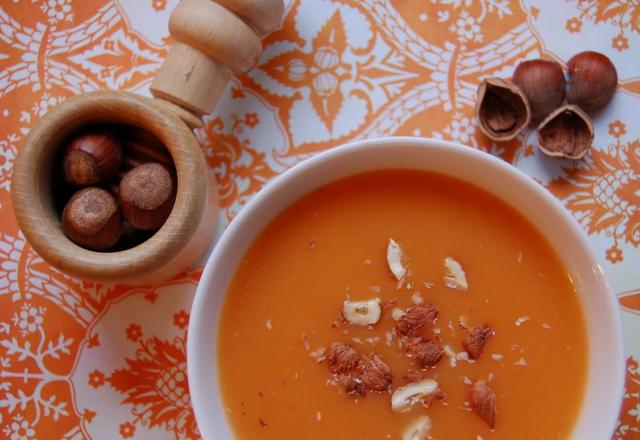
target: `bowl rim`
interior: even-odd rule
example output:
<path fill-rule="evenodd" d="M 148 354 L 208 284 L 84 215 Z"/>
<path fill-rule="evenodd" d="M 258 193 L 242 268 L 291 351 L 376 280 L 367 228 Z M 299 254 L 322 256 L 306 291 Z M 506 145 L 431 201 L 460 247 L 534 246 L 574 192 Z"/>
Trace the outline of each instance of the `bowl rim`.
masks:
<path fill-rule="evenodd" d="M 173 260 L 187 244 L 195 232 L 203 214 L 207 191 L 207 174 L 205 160 L 195 136 L 180 118 L 157 105 L 152 100 L 128 92 L 114 91 L 97 91 L 73 97 L 56 106 L 33 127 L 17 154 L 11 182 L 11 196 L 16 219 L 29 243 L 40 256 L 63 272 L 85 279 L 108 282 L 135 282 L 146 278 Z M 47 197 L 42 170 L 48 167 L 47 158 L 53 156 L 66 136 L 85 125 L 100 122 L 129 124 L 143 129 L 159 138 L 169 150 L 175 164 L 177 176 L 177 191 L 173 209 L 162 227 L 142 243 L 129 249 L 112 252 L 103 252 L 88 250 L 74 243 L 65 236 Z"/>
<path fill-rule="evenodd" d="M 592 268 L 592 274 L 605 290 L 602 295 L 606 303 L 610 326 L 614 338 L 611 342 L 612 362 L 615 367 L 612 372 L 610 405 L 602 409 L 603 419 L 608 423 L 601 428 L 610 436 L 614 433 L 624 396 L 625 371 L 625 359 L 621 316 L 615 295 L 584 230 L 560 202 L 536 181 L 516 167 L 483 151 L 452 142 L 437 139 L 406 136 L 391 136 L 353 141 L 319 153 L 298 163 L 277 176 L 260 190 L 240 211 L 222 234 L 206 264 L 192 303 L 187 340 L 187 359 L 188 381 L 195 417 L 203 438 L 220 438 L 215 431 L 222 428 L 227 434 L 232 432 L 227 416 L 223 413 L 224 427 L 212 427 L 211 412 L 205 406 L 211 388 L 202 385 L 212 381 L 217 384 L 219 370 L 207 368 L 206 362 L 213 356 L 214 368 L 217 363 L 217 353 L 202 353 L 199 347 L 207 346 L 207 341 L 213 341 L 210 352 L 217 344 L 217 326 L 213 334 L 207 334 L 202 330 L 206 322 L 211 320 L 210 311 L 205 310 L 205 304 L 211 292 L 209 288 L 214 278 L 216 265 L 237 239 L 238 233 L 251 218 L 260 213 L 259 209 L 267 200 L 277 196 L 289 183 L 294 176 L 309 173 L 316 166 L 368 148 L 389 148 L 397 144 L 414 145 L 422 148 L 449 149 L 452 154 L 465 155 L 505 172 L 510 179 L 517 179 L 552 209 L 575 234 L 576 244 L 583 251 Z M 582 406 L 576 417 L 572 438 L 576 435 L 575 431 L 582 419 L 589 386 L 589 370 L 587 374 Z M 298 198 L 327 183 L 313 185 L 299 194 Z M 585 312 L 585 324 L 588 333 L 589 323 Z M 347 175 L 355 175 L 366 171 L 359 170 Z M 266 220 L 267 226 L 277 213 Z M 225 286 L 222 302 L 229 286 Z M 492 194 L 507 203 L 502 197 Z M 248 241 L 253 241 L 259 232 Z M 483 191 L 490 191 L 479 185 Z"/>

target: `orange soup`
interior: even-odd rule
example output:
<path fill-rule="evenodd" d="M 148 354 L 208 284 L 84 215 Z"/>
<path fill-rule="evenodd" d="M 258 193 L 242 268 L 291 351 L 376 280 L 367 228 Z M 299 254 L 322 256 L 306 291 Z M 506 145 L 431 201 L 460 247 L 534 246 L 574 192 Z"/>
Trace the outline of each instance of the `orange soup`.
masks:
<path fill-rule="evenodd" d="M 588 350 L 584 320 L 578 298 L 565 268 L 540 233 L 510 206 L 472 185 L 436 174 L 401 170 L 366 173 L 340 180 L 308 194 L 281 213 L 256 239 L 238 266 L 223 307 L 218 339 L 218 361 L 223 403 L 237 439 L 377 439 L 430 438 L 423 434 L 407 438 L 407 428 L 429 416 L 431 426 L 427 434 L 436 439 L 556 439 L 569 437 L 581 406 L 586 379 Z M 392 396 L 412 383 L 426 380 L 438 384 L 438 392 L 399 410 L 392 406 Z M 355 325 L 345 317 L 345 303 L 378 299 L 380 318 L 370 325 Z M 415 307 L 425 311 L 427 305 L 438 313 L 416 332 L 401 334 L 401 324 Z M 374 365 L 377 358 L 387 370 L 380 388 L 364 388 L 363 364 Z M 335 347 L 347 347 L 359 356 L 350 373 L 335 363 Z M 399 280 L 392 270 L 388 252 L 391 238 L 398 246 L 403 273 Z M 435 347 L 435 358 L 423 364 L 411 346 L 415 343 Z M 467 285 L 451 285 L 451 269 L 444 262 L 456 261 Z M 479 354 L 468 343 L 473 328 L 485 331 Z M 491 392 L 489 401 L 478 401 L 472 390 L 481 385 Z"/>

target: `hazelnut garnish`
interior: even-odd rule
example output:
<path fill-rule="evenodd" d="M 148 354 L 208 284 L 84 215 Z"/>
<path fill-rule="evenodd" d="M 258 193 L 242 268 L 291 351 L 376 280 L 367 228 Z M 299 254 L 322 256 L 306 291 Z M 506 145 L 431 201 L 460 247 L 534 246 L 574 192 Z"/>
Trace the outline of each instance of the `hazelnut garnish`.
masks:
<path fill-rule="evenodd" d="M 67 148 L 64 155 L 63 166 L 65 180 L 72 185 L 81 187 L 94 185 L 103 182 L 116 174 L 120 167 L 122 159 L 122 148 L 120 140 L 114 134 L 103 131 L 97 131 L 82 135 L 74 140 Z"/>
<path fill-rule="evenodd" d="M 600 53 L 591 51 L 586 51 L 578 54 L 571 58 L 567 65 L 569 74 L 567 99 L 569 103 L 577 105 L 586 111 L 594 110 L 607 104 L 612 98 L 616 90 L 618 78 L 616 68 L 608 57 Z"/>
<path fill-rule="evenodd" d="M 519 87 L 499 78 L 487 78 L 481 82 L 478 91 L 478 100 L 476 111 L 482 132 L 495 141 L 504 141 L 514 139 L 522 129 L 528 125 L 531 117 L 531 113 L 527 98 Z"/>
<path fill-rule="evenodd" d="M 550 156 L 563 157 L 570 159 L 579 159 L 583 157 L 592 144 L 594 137 L 594 129 L 591 120 L 587 114 L 577 106 L 568 104 L 559 108 L 546 117 L 538 127 L 538 143 L 541 151 Z"/>
<path fill-rule="evenodd" d="M 160 164 L 151 162 L 138 166 L 127 172 L 121 180 L 119 189 L 120 203 L 125 217 L 135 228 L 146 230 L 159 228 L 167 218 L 172 210 L 176 194 L 173 180 L 168 170 Z"/>
<path fill-rule="evenodd" d="M 65 235 L 75 243 L 86 248 L 96 250 L 102 250 L 112 247 L 121 236 L 123 224 L 122 216 L 116 200 L 110 193 L 100 188 L 90 187 L 75 193 L 64 208 L 62 218 L 62 225 Z"/>
<path fill-rule="evenodd" d="M 564 75 L 562 68 L 557 62 L 538 59 L 523 62 L 518 65 L 515 71 L 512 79 L 514 84 L 518 86 L 525 94 L 529 102 L 533 122 L 538 122 L 564 102 L 566 87 Z"/>

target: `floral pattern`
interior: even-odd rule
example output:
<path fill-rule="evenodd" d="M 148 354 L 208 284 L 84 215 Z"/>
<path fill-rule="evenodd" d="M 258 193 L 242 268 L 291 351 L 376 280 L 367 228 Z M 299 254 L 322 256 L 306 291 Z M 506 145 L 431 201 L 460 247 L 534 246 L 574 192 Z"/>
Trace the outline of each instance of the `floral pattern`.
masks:
<path fill-rule="evenodd" d="M 264 53 L 255 69 L 231 80 L 214 112 L 204 117 L 205 127 L 195 131 L 212 174 L 218 185 L 223 216 L 227 223 L 271 179 L 307 157 L 352 140 L 391 135 L 427 136 L 458 142 L 494 155 L 527 172 L 560 200 L 584 228 L 615 283 L 628 332 L 636 334 L 640 326 L 640 286 L 636 275 L 640 262 L 640 129 L 634 121 L 640 95 L 640 71 L 635 55 L 640 41 L 640 2 L 636 0 L 582 0 L 557 3 L 537 0 L 444 0 L 440 1 L 342 0 L 290 0 L 281 27 L 263 39 Z M 187 388 L 185 343 L 190 304 L 202 267 L 155 286 L 104 285 L 72 279 L 52 268 L 33 251 L 19 230 L 12 213 L 10 183 L 15 156 L 29 131 L 52 107 L 79 93 L 101 89 L 116 89 L 148 94 L 148 86 L 165 56 L 171 39 L 167 31 L 169 1 L 119 2 L 112 0 L 16 0 L 0 5 L 0 235 L 0 422 L 3 439 L 65 438 L 199 438 Z M 509 77 L 520 60 L 544 56 L 566 61 L 578 50 L 594 49 L 592 43 L 614 60 L 619 70 L 620 90 L 607 110 L 594 116 L 597 141 L 585 160 L 570 162 L 550 160 L 538 152 L 533 129 L 507 143 L 495 144 L 478 130 L 474 112 L 476 88 L 482 78 L 493 75 Z M 640 437 L 640 348 L 628 347 L 626 395 L 615 438 L 627 440 Z"/>
<path fill-rule="evenodd" d="M 621 415 L 621 419 L 614 435 L 614 440 L 633 439 L 640 437 L 640 427 L 638 423 L 640 420 L 640 367 L 637 359 L 633 357 L 627 358 L 627 380 L 625 386 L 625 395 Z"/>
<path fill-rule="evenodd" d="M 633 248 L 640 247 L 640 176 L 637 171 L 640 167 L 640 139 L 624 144 L 621 139 L 627 131 L 626 125 L 623 121 L 617 120 L 609 123 L 609 133 L 614 139 L 607 152 L 597 149 L 592 150 L 591 155 L 582 162 L 577 162 L 562 168 L 566 174 L 549 182 L 549 189 L 564 202 L 567 207 L 590 234 L 604 234 L 612 240 L 612 246 L 606 250 L 605 257 L 612 265 L 624 261 L 624 253 L 620 245 L 628 243 Z"/>
<path fill-rule="evenodd" d="M 132 421 L 120 425 L 120 435 L 124 438 L 133 436 L 137 424 L 142 423 L 150 428 L 161 426 L 175 433 L 176 438 L 183 436 L 190 438 L 197 437 L 197 428 L 192 411 L 186 374 L 186 331 L 183 336 L 170 341 L 154 337 L 139 342 L 139 346 L 134 359 L 126 359 L 127 367 L 113 371 L 107 380 L 111 387 L 126 396 L 121 403 L 131 406 L 134 417 Z M 188 314 L 182 310 L 174 315 L 174 323 L 179 329 L 184 329 L 182 318 L 188 323 Z M 181 318 L 177 324 L 175 317 Z"/>
<path fill-rule="evenodd" d="M 618 29 L 618 34 L 611 39 L 611 47 L 618 51 L 624 51 L 629 49 L 629 41 L 626 33 L 631 33 L 640 34 L 640 2 L 636 0 L 579 0 L 577 6 L 579 14 L 576 16 L 567 20 L 566 28 L 570 32 L 580 32 L 583 19 L 591 21 L 595 24 L 603 23 L 607 23 Z"/>

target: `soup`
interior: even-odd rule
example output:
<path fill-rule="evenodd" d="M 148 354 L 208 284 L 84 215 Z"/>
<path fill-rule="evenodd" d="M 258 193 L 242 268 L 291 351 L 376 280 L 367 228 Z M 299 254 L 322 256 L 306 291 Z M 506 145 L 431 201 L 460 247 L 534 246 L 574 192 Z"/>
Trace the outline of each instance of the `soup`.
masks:
<path fill-rule="evenodd" d="M 586 380 L 588 349 L 584 320 L 578 299 L 568 274 L 549 244 L 526 219 L 505 203 L 470 184 L 436 174 L 404 170 L 370 172 L 336 181 L 303 197 L 274 219 L 249 247 L 230 284 L 222 312 L 218 338 L 218 361 L 223 403 L 237 439 L 416 438 L 459 439 L 569 438 L 581 405 Z M 362 375 L 335 365 L 337 347 L 357 353 L 359 367 L 378 358 L 387 369 L 379 389 L 365 388 Z M 348 319 L 349 307 L 361 300 L 378 301 L 380 319 L 355 325 Z M 437 383 L 437 390 L 429 399 L 421 397 L 400 408 L 391 403 L 412 383 Z M 401 327 L 412 313 L 430 308 L 438 314 L 412 334 Z M 424 363 L 411 341 L 432 345 L 434 355 Z M 475 330 L 484 332 L 478 354 L 468 341 Z M 478 401 L 478 386 L 491 393 L 489 401 Z M 409 432 L 412 426 L 419 426 L 413 438 Z"/>

